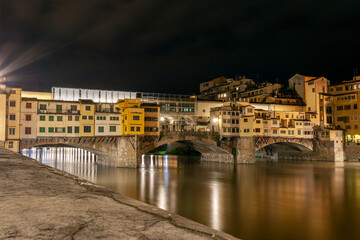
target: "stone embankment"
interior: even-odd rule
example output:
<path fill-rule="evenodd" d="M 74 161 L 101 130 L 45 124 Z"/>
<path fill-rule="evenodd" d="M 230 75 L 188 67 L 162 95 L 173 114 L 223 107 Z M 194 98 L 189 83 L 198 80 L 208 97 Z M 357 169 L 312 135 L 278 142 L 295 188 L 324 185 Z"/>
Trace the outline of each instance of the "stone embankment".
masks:
<path fill-rule="evenodd" d="M 172 213 L 121 195 L 61 171 L 49 167 L 16 153 L 0 148 L 0 239 L 12 238 L 17 239 L 236 239 L 229 235 L 215 230 Z"/>

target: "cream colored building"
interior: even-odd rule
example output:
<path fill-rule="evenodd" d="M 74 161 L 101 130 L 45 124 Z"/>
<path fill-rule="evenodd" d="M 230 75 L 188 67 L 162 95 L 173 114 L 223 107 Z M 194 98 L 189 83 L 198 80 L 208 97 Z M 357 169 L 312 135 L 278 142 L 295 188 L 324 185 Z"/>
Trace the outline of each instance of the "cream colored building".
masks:
<path fill-rule="evenodd" d="M 104 103 L 98 103 L 97 105 L 96 103 L 95 122 L 95 136 L 117 136 L 121 135 L 121 114 L 119 108 L 117 108 L 116 104 Z"/>

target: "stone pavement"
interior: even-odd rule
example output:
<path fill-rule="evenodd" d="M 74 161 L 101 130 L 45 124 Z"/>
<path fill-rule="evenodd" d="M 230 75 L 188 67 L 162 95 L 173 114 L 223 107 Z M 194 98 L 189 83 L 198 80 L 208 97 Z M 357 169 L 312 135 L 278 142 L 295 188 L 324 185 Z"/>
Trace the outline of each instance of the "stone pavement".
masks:
<path fill-rule="evenodd" d="M 16 153 L 0 148 L 0 239 L 236 239 L 231 236 L 169 212 L 124 196 L 61 171 L 44 165 L 36 161 Z"/>

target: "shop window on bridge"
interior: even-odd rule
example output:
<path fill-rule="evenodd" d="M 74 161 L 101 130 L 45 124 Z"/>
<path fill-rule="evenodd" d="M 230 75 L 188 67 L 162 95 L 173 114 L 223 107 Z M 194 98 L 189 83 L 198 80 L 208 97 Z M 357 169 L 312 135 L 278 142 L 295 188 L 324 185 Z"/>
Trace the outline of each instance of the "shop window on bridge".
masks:
<path fill-rule="evenodd" d="M 79 133 L 79 127 L 76 126 L 74 129 L 75 134 L 76 133 Z"/>
<path fill-rule="evenodd" d="M 112 132 L 116 132 L 116 126 L 110 126 L 110 127 L 109 131 Z"/>
<path fill-rule="evenodd" d="M 11 149 L 15 146 L 13 146 L 13 141 L 9 141 L 8 146 L 9 149 Z"/>
<path fill-rule="evenodd" d="M 68 133 L 72 133 L 72 127 L 70 126 L 69 125 L 67 129 Z"/>
<path fill-rule="evenodd" d="M 99 126 L 98 128 L 98 132 L 101 133 L 105 132 L 104 131 L 104 127 L 103 126 Z"/>
<path fill-rule="evenodd" d="M 138 131 L 140 131 L 140 127 L 136 127 L 136 131 L 140 132 Z"/>
<path fill-rule="evenodd" d="M 88 111 L 92 110 L 91 109 L 91 106 L 85 106 L 85 110 Z"/>
<path fill-rule="evenodd" d="M 25 133 L 26 135 L 30 135 L 31 133 L 31 127 L 25 127 Z"/>
<path fill-rule="evenodd" d="M 68 116 L 68 121 L 72 121 L 72 116 Z"/>
<path fill-rule="evenodd" d="M 84 126 L 84 133 L 90 133 L 91 131 L 91 126 Z"/>
<path fill-rule="evenodd" d="M 75 116 L 75 121 L 79 121 L 79 116 Z"/>
<path fill-rule="evenodd" d="M 54 121 L 54 116 L 49 116 L 49 121 Z"/>
<path fill-rule="evenodd" d="M 26 108 L 28 109 L 32 108 L 32 103 L 26 103 Z"/>
<path fill-rule="evenodd" d="M 40 133 L 45 133 L 45 127 L 40 127 L 39 130 Z"/>
<path fill-rule="evenodd" d="M 49 133 L 54 133 L 54 128 L 53 127 L 49 127 L 48 130 Z"/>
<path fill-rule="evenodd" d="M 62 113 L 62 105 L 56 105 L 56 113 Z"/>
<path fill-rule="evenodd" d="M 63 121 L 63 117 L 61 116 L 57 116 L 57 121 Z"/>
<path fill-rule="evenodd" d="M 47 108 L 46 104 L 40 104 L 40 110 L 46 110 Z"/>
<path fill-rule="evenodd" d="M 133 118 L 133 120 L 140 120 L 140 116 L 136 115 L 134 115 Z"/>

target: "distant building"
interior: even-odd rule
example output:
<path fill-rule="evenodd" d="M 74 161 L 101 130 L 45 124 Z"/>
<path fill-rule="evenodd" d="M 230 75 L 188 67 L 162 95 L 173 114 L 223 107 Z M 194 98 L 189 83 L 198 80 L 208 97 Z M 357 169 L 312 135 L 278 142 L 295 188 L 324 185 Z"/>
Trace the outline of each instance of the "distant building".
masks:
<path fill-rule="evenodd" d="M 210 100 L 217 100 L 226 101 L 233 100 L 237 96 L 233 94 L 239 92 L 244 92 L 250 86 L 256 85 L 252 79 L 250 79 L 244 77 L 238 77 L 234 79 L 232 78 L 219 77 L 207 82 L 201 83 L 200 86 L 200 94 L 197 99 Z"/>

